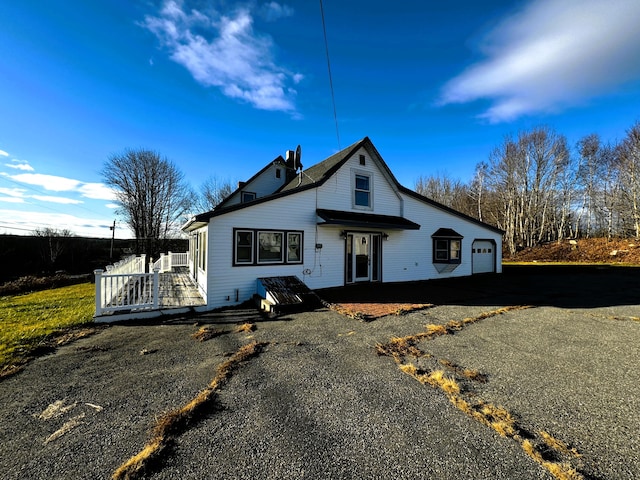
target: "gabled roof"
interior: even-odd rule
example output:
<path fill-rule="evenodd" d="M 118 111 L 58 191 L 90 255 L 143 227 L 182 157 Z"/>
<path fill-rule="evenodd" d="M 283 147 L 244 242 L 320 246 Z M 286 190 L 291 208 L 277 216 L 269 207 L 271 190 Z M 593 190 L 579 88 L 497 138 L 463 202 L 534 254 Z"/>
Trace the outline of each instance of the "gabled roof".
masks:
<path fill-rule="evenodd" d="M 271 162 L 266 165 L 259 171 L 248 180 L 245 182 L 241 182 L 237 189 L 232 192 L 215 207 L 214 210 L 222 208 L 238 193 L 242 190 L 246 188 L 249 184 L 259 177 L 271 167 L 274 163 L 279 162 L 284 162 L 284 158 L 280 155 Z"/>
<path fill-rule="evenodd" d="M 358 149 L 366 142 L 372 145 L 367 136 L 365 138 L 351 145 L 329 157 L 323 161 L 314 165 L 283 186 L 278 192 L 294 190 L 300 187 L 313 184 L 320 185 L 333 175 L 351 156 Z"/>
<path fill-rule="evenodd" d="M 411 197 L 436 208 L 500 234 L 505 234 L 499 229 L 437 202 L 401 185 L 390 170 L 369 138 L 365 137 L 359 141 L 351 145 L 304 171 L 271 195 L 260 197 L 250 202 L 226 206 L 224 201 L 211 211 L 199 214 L 194 217 L 181 228 L 185 230 L 190 230 L 216 216 L 223 215 L 235 211 L 311 189 L 320 187 L 349 160 L 358 149 L 365 148 L 397 190 Z M 249 180 L 247 184 L 257 177 L 274 163 L 271 162 Z M 285 161 L 280 155 L 275 161 Z M 228 197 L 229 198 L 236 193 L 239 189 Z"/>

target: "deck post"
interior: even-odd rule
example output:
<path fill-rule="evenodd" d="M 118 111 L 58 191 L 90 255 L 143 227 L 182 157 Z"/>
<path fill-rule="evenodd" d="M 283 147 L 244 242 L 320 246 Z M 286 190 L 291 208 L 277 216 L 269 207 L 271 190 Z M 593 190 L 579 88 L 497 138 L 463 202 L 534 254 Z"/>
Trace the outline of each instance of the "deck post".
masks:
<path fill-rule="evenodd" d="M 100 316 L 102 312 L 102 278 L 103 270 L 101 269 L 94 270 L 95 280 L 95 316 Z"/>
<path fill-rule="evenodd" d="M 154 290 L 153 295 L 153 309 L 157 309 L 159 305 L 159 267 L 158 269 L 157 267 L 153 269 L 153 286 Z"/>
<path fill-rule="evenodd" d="M 167 271 L 171 272 L 173 267 L 173 262 L 172 253 L 170 250 L 168 253 L 168 259 L 169 257 L 168 263 L 168 267 Z"/>

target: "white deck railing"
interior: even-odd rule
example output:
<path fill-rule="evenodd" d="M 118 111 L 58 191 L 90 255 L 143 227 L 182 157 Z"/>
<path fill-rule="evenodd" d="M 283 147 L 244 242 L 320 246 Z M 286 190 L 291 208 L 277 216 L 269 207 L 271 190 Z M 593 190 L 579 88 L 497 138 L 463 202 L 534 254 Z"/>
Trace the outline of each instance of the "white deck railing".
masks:
<path fill-rule="evenodd" d="M 94 271 L 96 288 L 95 297 L 96 317 L 107 313 L 125 310 L 158 309 L 160 300 L 159 295 L 159 273 L 170 272 L 173 267 L 188 265 L 187 261 L 188 257 L 187 253 L 170 253 L 162 254 L 158 261 L 150 263 L 149 273 L 145 273 L 145 255 L 133 256 L 106 267 L 106 272 L 100 269 Z"/>
<path fill-rule="evenodd" d="M 161 253 L 159 259 L 152 263 L 150 263 L 150 271 L 158 268 L 161 273 L 169 272 L 174 268 L 172 267 L 188 266 L 188 253 L 178 253 L 168 252 L 168 254 Z"/>
<path fill-rule="evenodd" d="M 146 256 L 143 254 L 139 256 L 132 255 L 112 265 L 108 265 L 106 268 L 106 272 L 109 274 L 145 273 L 145 258 Z"/>

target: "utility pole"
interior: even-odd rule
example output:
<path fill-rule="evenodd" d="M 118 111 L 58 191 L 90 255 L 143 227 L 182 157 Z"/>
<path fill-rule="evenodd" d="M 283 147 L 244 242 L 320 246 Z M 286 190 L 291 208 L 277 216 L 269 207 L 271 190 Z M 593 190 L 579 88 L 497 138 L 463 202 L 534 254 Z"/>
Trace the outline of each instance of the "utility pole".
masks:
<path fill-rule="evenodd" d="M 113 247 L 114 243 L 115 231 L 116 222 L 114 219 L 113 225 L 109 227 L 112 232 L 111 244 L 110 249 L 110 261 L 112 264 L 113 252 Z"/>

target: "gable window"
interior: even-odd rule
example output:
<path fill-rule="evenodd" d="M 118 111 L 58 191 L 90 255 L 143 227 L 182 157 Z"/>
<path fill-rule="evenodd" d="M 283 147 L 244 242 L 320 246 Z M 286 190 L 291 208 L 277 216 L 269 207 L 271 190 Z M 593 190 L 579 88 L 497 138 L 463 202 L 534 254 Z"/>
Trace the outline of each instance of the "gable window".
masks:
<path fill-rule="evenodd" d="M 356 208 L 372 209 L 372 176 L 370 173 L 355 171 L 352 174 L 353 196 L 353 206 Z"/>
<path fill-rule="evenodd" d="M 281 264 L 297 264 L 302 263 L 303 232 L 299 231 L 269 230 L 234 229 L 234 266 Z"/>
<path fill-rule="evenodd" d="M 364 166 L 366 163 L 365 155 L 359 155 L 359 164 Z"/>
<path fill-rule="evenodd" d="M 256 193 L 254 192 L 250 192 L 242 191 L 241 194 L 241 203 L 244 203 L 252 201 L 256 199 Z"/>

